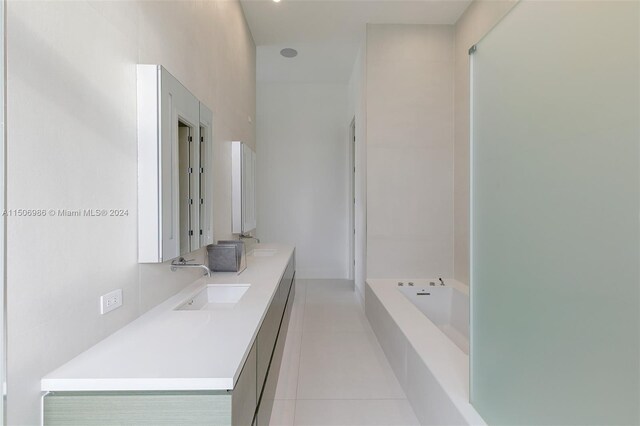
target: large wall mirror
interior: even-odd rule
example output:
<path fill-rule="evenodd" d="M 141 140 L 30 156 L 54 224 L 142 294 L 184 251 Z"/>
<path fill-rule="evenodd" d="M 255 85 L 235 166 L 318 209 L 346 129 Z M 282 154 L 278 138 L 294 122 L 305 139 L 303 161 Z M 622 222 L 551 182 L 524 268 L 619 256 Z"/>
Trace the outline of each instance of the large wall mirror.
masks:
<path fill-rule="evenodd" d="M 213 241 L 212 222 L 212 185 L 210 181 L 212 166 L 212 112 L 164 68 L 156 65 L 138 65 L 138 129 L 139 165 L 139 262 L 144 263 L 156 263 L 169 260 L 196 250 Z"/>
<path fill-rule="evenodd" d="M 232 142 L 232 233 L 237 234 L 244 235 L 248 234 L 256 229 L 257 222 L 256 207 L 256 154 L 249 146 L 239 140 Z"/>

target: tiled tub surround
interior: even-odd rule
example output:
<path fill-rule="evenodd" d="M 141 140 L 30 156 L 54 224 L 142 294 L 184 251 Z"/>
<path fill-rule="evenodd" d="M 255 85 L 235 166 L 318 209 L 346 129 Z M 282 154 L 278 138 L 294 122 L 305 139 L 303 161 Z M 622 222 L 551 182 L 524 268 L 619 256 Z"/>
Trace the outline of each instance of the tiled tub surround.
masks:
<path fill-rule="evenodd" d="M 464 331 L 464 317 L 455 317 L 455 313 L 464 301 L 460 296 L 468 295 L 467 287 L 453 279 L 445 279 L 446 286 L 441 287 L 438 280 L 410 280 L 415 286 L 407 287 L 408 280 L 402 280 L 404 287 L 397 286 L 400 280 L 382 279 L 369 279 L 366 284 L 365 305 L 366 315 L 383 349 L 421 424 L 430 425 L 484 425 L 485 423 L 469 402 L 469 356 L 445 333 L 448 328 L 455 327 L 456 334 L 462 334 L 460 330 Z M 423 302 L 418 300 L 414 303 L 404 293 L 421 291 L 423 289 L 434 294 L 445 305 L 429 312 L 432 320 L 419 307 Z M 437 286 L 430 286 L 429 282 L 434 282 Z M 458 342 L 463 348 L 465 343 Z"/>

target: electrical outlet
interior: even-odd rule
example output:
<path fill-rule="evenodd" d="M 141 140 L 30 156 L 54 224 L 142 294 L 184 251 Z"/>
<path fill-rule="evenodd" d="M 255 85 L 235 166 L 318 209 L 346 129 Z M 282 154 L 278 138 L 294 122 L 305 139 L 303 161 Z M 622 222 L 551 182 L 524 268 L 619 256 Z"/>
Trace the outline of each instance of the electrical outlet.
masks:
<path fill-rule="evenodd" d="M 123 296 L 122 289 L 118 289 L 111 292 L 100 297 L 100 310 L 101 314 L 105 314 L 122 306 L 123 302 Z"/>

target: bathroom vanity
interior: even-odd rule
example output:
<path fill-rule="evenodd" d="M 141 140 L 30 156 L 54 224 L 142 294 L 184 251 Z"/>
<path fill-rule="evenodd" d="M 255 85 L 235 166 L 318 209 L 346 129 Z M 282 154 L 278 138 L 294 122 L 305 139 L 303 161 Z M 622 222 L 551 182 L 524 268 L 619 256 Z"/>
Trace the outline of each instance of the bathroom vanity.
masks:
<path fill-rule="evenodd" d="M 295 291 L 295 254 L 291 245 L 257 245 L 247 260 L 247 269 L 240 275 L 233 273 L 216 273 L 210 278 L 204 277 L 53 372 L 42 379 L 44 425 L 119 425 L 124 424 L 147 425 L 267 425 L 270 417 Z"/>

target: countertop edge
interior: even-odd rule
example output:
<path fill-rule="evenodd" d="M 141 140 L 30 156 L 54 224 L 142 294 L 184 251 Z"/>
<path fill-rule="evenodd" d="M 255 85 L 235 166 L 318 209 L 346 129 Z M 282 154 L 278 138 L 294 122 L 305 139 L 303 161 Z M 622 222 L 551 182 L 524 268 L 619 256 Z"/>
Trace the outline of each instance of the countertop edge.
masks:
<path fill-rule="evenodd" d="M 98 392 L 121 391 L 227 391 L 233 389 L 256 339 L 270 305 L 277 291 L 278 284 L 285 274 L 288 265 L 295 253 L 295 246 L 288 244 L 261 244 L 259 249 L 276 247 L 282 254 L 278 261 L 282 264 L 276 279 L 272 269 L 271 274 L 274 281 L 272 291 L 262 296 L 267 302 L 259 317 L 258 321 L 233 375 L 226 375 L 222 377 L 91 377 L 64 377 L 65 373 L 60 371 L 73 364 L 75 360 L 90 351 L 99 352 L 96 348 L 118 333 L 126 333 L 125 329 L 129 328 L 128 333 L 142 322 L 158 320 L 155 316 L 168 310 L 173 310 L 177 299 L 188 297 L 191 293 L 196 292 L 206 285 L 219 283 L 200 278 L 183 288 L 175 294 L 82 352 L 41 378 L 40 383 L 41 392 Z M 264 262 L 264 257 L 260 256 L 261 261 Z M 248 336 L 248 332 L 242 336 Z"/>
<path fill-rule="evenodd" d="M 41 391 L 46 392 L 71 392 L 134 391 L 225 391 L 232 390 L 233 386 L 233 380 L 229 378 L 204 378 L 200 379 L 192 378 L 179 378 L 135 379 L 124 378 L 120 379 L 41 379 Z M 96 387 L 96 382 L 100 382 L 100 386 Z"/>

